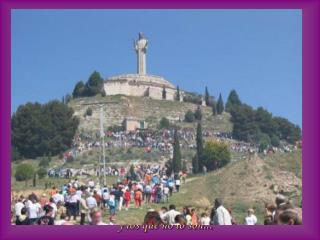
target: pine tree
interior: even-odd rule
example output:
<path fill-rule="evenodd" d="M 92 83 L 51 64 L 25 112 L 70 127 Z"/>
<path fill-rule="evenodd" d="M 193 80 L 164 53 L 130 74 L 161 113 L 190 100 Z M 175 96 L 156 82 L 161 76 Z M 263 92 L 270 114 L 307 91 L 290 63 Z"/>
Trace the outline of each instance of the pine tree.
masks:
<path fill-rule="evenodd" d="M 212 112 L 214 116 L 217 115 L 216 102 L 213 102 L 212 105 Z"/>
<path fill-rule="evenodd" d="M 217 114 L 220 114 L 218 115 L 222 114 L 223 110 L 224 112 L 224 105 L 221 93 L 220 92 L 219 97 L 217 102 L 216 111 L 217 109 Z"/>
<path fill-rule="evenodd" d="M 194 118 L 199 121 L 201 121 L 202 117 L 202 114 L 200 106 L 198 106 L 194 114 Z"/>
<path fill-rule="evenodd" d="M 89 96 L 94 96 L 102 91 L 103 87 L 103 79 L 98 71 L 94 71 L 90 76 L 87 82 L 86 82 L 84 91 L 83 95 L 86 96 L 91 97 Z"/>
<path fill-rule="evenodd" d="M 198 123 L 197 127 L 196 138 L 196 156 L 198 159 L 198 169 L 201 170 L 203 165 L 202 163 L 203 147 L 202 129 L 201 123 Z"/>
<path fill-rule="evenodd" d="M 176 99 L 176 101 L 180 101 L 180 91 L 179 86 L 177 86 Z"/>
<path fill-rule="evenodd" d="M 209 106 L 210 104 L 210 97 L 207 86 L 205 88 L 205 100 L 206 106 Z"/>
<path fill-rule="evenodd" d="M 196 174 L 199 172 L 199 166 L 198 157 L 196 153 L 195 155 L 192 159 L 192 163 L 193 173 Z"/>
<path fill-rule="evenodd" d="M 165 86 L 163 86 L 162 95 L 162 99 L 165 100 L 166 98 L 166 91 Z"/>
<path fill-rule="evenodd" d="M 79 81 L 75 86 L 72 94 L 73 98 L 78 98 L 83 96 L 84 95 L 85 87 L 84 83 L 81 81 Z"/>
<path fill-rule="evenodd" d="M 174 136 L 173 151 L 173 156 L 172 165 L 173 171 L 175 174 L 180 172 L 182 166 L 181 161 L 181 155 L 179 139 L 177 127 L 174 132 Z"/>
<path fill-rule="evenodd" d="M 226 110 L 227 112 L 231 112 L 231 111 L 234 106 L 238 106 L 242 104 L 242 103 L 236 91 L 235 90 L 231 90 L 231 91 L 228 97 L 226 105 Z"/>

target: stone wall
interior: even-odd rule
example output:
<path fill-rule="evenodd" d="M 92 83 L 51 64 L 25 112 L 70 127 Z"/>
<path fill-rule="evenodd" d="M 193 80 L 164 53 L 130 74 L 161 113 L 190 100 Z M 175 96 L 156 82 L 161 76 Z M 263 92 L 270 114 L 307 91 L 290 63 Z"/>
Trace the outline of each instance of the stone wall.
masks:
<path fill-rule="evenodd" d="M 145 96 L 147 91 L 149 91 L 149 97 L 155 99 L 161 100 L 162 99 L 162 95 L 163 87 L 156 86 L 152 84 L 144 84 L 137 82 L 139 83 L 132 84 L 131 82 L 127 81 L 107 81 L 104 85 L 104 90 L 105 88 L 106 95 L 117 95 L 122 94 L 120 95 L 136 96 L 141 97 Z M 166 99 L 169 100 L 174 100 L 175 94 L 176 94 L 176 90 L 171 88 L 166 88 Z"/>

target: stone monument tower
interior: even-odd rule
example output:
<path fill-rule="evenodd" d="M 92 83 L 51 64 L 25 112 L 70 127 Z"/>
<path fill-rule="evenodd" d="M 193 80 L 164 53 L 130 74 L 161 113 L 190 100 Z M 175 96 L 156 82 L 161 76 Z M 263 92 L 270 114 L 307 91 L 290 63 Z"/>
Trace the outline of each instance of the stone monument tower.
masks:
<path fill-rule="evenodd" d="M 134 46 L 137 56 L 137 73 L 125 74 L 110 77 L 105 80 L 104 84 L 104 88 L 106 95 L 122 95 L 131 96 L 146 97 L 161 100 L 170 100 L 174 102 L 177 91 L 176 86 L 164 78 L 160 76 L 148 74 L 146 70 L 146 54 L 148 42 L 143 33 L 139 33 L 139 36 L 137 40 L 133 40 Z M 166 92 L 166 98 L 163 97 L 163 92 L 164 88 Z M 180 91 L 181 101 L 183 96 L 183 91 Z"/>
<path fill-rule="evenodd" d="M 136 51 L 137 55 L 137 73 L 140 75 L 145 75 L 146 73 L 146 53 L 148 42 L 143 33 L 140 32 L 139 35 L 139 39 L 134 41 L 134 47 Z"/>

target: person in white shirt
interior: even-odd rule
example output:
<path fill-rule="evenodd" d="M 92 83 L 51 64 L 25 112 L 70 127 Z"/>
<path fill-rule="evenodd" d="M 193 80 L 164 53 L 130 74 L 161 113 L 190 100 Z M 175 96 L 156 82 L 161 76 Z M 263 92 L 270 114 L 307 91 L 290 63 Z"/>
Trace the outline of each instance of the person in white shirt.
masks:
<path fill-rule="evenodd" d="M 41 212 L 41 205 L 34 199 L 32 199 L 31 202 L 29 202 L 27 210 L 28 212 L 28 217 L 31 225 L 36 223 L 36 222 L 40 216 Z"/>
<path fill-rule="evenodd" d="M 210 217 L 205 213 L 202 213 L 200 220 L 200 224 L 203 225 L 210 225 L 210 221 L 211 221 Z"/>
<path fill-rule="evenodd" d="M 252 209 L 248 209 L 247 213 L 247 217 L 245 219 L 245 224 L 248 225 L 256 225 L 257 221 L 257 219 L 255 215 L 254 214 L 254 210 Z"/>
<path fill-rule="evenodd" d="M 214 225 L 232 225 L 231 218 L 231 216 L 227 209 L 222 205 L 222 200 L 220 199 L 215 199 L 214 208 L 214 213 L 215 213 L 213 217 L 213 221 Z"/>
<path fill-rule="evenodd" d="M 58 192 L 51 197 L 53 198 L 55 203 L 57 204 L 59 201 L 63 203 L 64 203 L 64 195 L 63 197 L 62 192 Z"/>
<path fill-rule="evenodd" d="M 175 183 L 176 191 L 179 192 L 181 182 L 179 178 L 178 177 L 175 181 Z"/>
<path fill-rule="evenodd" d="M 73 217 L 73 219 L 76 220 L 77 214 L 77 209 L 79 198 L 77 194 L 76 196 L 76 190 L 72 188 L 69 190 L 69 194 L 66 197 L 66 202 L 67 216 L 67 220 L 69 221 L 71 217 L 72 215 Z"/>
<path fill-rule="evenodd" d="M 169 187 L 165 185 L 163 189 L 163 202 L 165 202 L 165 200 L 168 204 L 169 200 Z"/>
<path fill-rule="evenodd" d="M 21 216 L 21 209 L 26 206 L 22 203 L 22 199 L 20 197 L 17 201 L 17 202 L 14 207 L 14 209 L 15 215 L 17 219 Z"/>
<path fill-rule="evenodd" d="M 94 184 L 95 185 L 93 180 L 92 179 L 88 182 L 88 186 L 92 189 L 94 188 Z"/>
<path fill-rule="evenodd" d="M 56 203 L 55 203 L 53 198 L 51 197 L 49 200 L 49 204 L 47 205 L 49 205 L 53 208 L 52 213 L 52 218 L 54 218 L 55 219 L 57 214 L 57 210 L 58 211 Z"/>
<path fill-rule="evenodd" d="M 109 194 L 108 189 L 104 189 L 103 192 L 102 196 L 103 202 L 103 207 L 107 207 L 110 196 L 110 192 Z"/>
<path fill-rule="evenodd" d="M 88 196 L 86 200 L 87 206 L 90 210 L 97 207 L 97 203 L 95 198 L 94 198 L 92 194 L 90 194 L 89 198 Z"/>
<path fill-rule="evenodd" d="M 175 217 L 180 214 L 181 214 L 181 213 L 175 210 L 175 205 L 171 204 L 169 207 L 169 211 L 163 214 L 162 219 L 169 225 L 174 225 L 175 223 Z"/>

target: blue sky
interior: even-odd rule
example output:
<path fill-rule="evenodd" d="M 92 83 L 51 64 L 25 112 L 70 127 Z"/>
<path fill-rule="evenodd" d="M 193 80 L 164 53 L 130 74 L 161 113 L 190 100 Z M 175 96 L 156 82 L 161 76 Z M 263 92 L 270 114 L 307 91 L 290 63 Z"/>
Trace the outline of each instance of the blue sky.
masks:
<path fill-rule="evenodd" d="M 37 101 L 42 103 L 52 99 L 60 99 L 67 93 L 71 93 L 76 82 L 80 80 L 86 81 L 90 74 L 95 70 L 99 71 L 104 78 L 121 73 L 134 73 L 136 69 L 136 59 L 132 40 L 137 37 L 138 32 L 144 32 L 149 41 L 147 60 L 147 73 L 163 76 L 184 90 L 203 93 L 206 85 L 211 94 L 216 96 L 221 92 L 225 101 L 231 89 L 236 89 L 242 101 L 255 107 L 263 106 L 275 115 L 284 117 L 301 126 L 302 122 L 302 18 L 300 10 L 99 10 L 12 10 L 12 79 L 11 83 L 12 103 L 11 111 L 15 111 L 20 104 Z"/>

